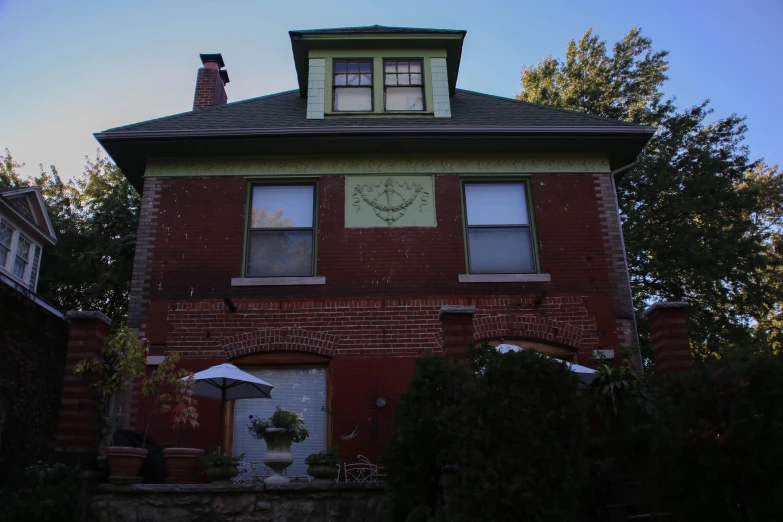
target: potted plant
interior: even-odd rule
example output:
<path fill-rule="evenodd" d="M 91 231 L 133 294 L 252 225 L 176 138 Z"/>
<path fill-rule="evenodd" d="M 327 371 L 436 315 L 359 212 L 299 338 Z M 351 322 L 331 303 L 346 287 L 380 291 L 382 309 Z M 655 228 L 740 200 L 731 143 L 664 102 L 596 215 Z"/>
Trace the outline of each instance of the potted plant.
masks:
<path fill-rule="evenodd" d="M 176 370 L 174 366 L 175 360 L 171 360 L 169 368 L 162 370 L 159 376 L 161 384 L 168 384 L 172 389 L 172 394 L 159 394 L 158 399 L 161 405 L 160 411 L 171 415 L 174 430 L 177 435 L 176 447 L 164 448 L 163 453 L 168 472 L 167 483 L 176 484 L 182 484 L 195 483 L 196 472 L 200 460 L 204 454 L 204 450 L 196 448 L 179 447 L 180 436 L 182 429 L 190 426 L 193 430 L 199 426 L 199 415 L 196 408 L 197 401 L 193 397 L 192 388 L 194 384 L 193 374 L 180 369 Z"/>
<path fill-rule="evenodd" d="M 286 483 L 290 480 L 282 475 L 282 471 L 293 463 L 293 457 L 290 450 L 292 442 L 300 443 L 308 438 L 309 434 L 305 428 L 303 419 L 297 415 L 284 409 L 277 407 L 273 415 L 267 419 L 261 419 L 253 415 L 249 415 L 250 421 L 248 428 L 252 436 L 257 439 L 263 439 L 267 445 L 267 451 L 264 458 L 264 463 L 274 472 L 271 476 L 265 479 L 265 484 Z"/>
<path fill-rule="evenodd" d="M 244 454 L 237 456 L 233 456 L 225 454 L 219 449 L 201 458 L 201 461 L 206 469 L 207 475 L 211 478 L 213 483 L 230 483 L 233 478 L 239 474 L 238 467 L 240 461 L 244 458 Z"/>
<path fill-rule="evenodd" d="M 109 400 L 115 392 L 128 391 L 136 379 L 140 379 L 142 396 L 150 396 L 155 394 L 163 383 L 170 383 L 179 378 L 185 370 L 174 370 L 175 363 L 180 359 L 177 353 L 168 354 L 160 364 L 151 374 L 147 375 L 148 340 L 144 339 L 140 340 L 130 328 L 125 325 L 105 340 L 102 358 L 81 360 L 74 368 L 74 374 L 97 373 L 100 377 L 93 385 L 101 394 L 104 401 Z M 156 399 L 144 433 L 142 447 L 106 446 L 105 451 L 109 468 L 109 480 L 114 483 L 140 483 L 139 471 L 148 453 L 145 445 L 152 415 L 156 411 L 160 395 Z"/>
<path fill-rule="evenodd" d="M 313 483 L 317 484 L 334 482 L 337 478 L 339 473 L 339 465 L 341 461 L 337 447 L 331 446 L 323 451 L 309 455 L 304 462 L 308 464 L 307 473 L 313 477 Z"/>

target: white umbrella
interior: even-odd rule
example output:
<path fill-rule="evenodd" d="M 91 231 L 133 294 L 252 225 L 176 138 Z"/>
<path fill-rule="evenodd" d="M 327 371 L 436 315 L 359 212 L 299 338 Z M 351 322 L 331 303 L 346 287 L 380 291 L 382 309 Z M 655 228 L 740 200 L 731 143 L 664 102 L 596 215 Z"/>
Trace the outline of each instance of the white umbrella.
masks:
<path fill-rule="evenodd" d="M 536 351 L 540 355 L 566 364 L 570 370 L 576 373 L 580 382 L 584 386 L 588 386 L 593 381 L 596 371 L 591 368 L 561 360 L 547 356 Z M 500 344 L 494 348 L 500 353 L 517 352 L 522 350 L 519 346 L 508 344 Z"/>
<path fill-rule="evenodd" d="M 226 363 L 208 368 L 193 375 L 194 383 L 192 390 L 194 395 L 221 400 L 221 408 L 220 421 L 222 429 L 225 421 L 225 402 L 234 400 L 252 398 L 272 398 L 270 393 L 274 386 L 250 374 L 243 371 L 231 364 Z M 188 380 L 189 376 L 182 379 Z"/>

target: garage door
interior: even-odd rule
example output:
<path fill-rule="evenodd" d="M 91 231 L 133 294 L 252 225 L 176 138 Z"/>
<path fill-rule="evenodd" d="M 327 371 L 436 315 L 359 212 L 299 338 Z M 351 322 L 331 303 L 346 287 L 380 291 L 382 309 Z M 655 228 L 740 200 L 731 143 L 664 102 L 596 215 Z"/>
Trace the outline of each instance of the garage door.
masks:
<path fill-rule="evenodd" d="M 266 419 L 273 414 L 277 406 L 300 415 L 310 435 L 304 442 L 292 444 L 293 463 L 286 471 L 287 476 L 306 476 L 306 466 L 303 460 L 309 455 L 326 449 L 326 414 L 323 409 L 326 404 L 326 368 L 242 369 L 274 386 L 270 399 L 251 399 L 237 400 L 235 406 L 233 449 L 234 455 L 245 454 L 245 462 L 251 461 L 261 463 L 266 450 L 266 442 L 252 438 L 247 428 L 250 414 Z"/>

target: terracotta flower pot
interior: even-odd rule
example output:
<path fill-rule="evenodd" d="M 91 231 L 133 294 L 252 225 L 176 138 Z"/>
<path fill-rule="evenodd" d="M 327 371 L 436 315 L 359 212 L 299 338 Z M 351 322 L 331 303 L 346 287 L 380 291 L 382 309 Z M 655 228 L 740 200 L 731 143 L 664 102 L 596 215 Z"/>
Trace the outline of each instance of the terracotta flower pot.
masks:
<path fill-rule="evenodd" d="M 210 466 L 206 468 L 206 473 L 211 478 L 213 483 L 231 483 L 233 478 L 237 476 L 239 472 L 238 467 L 240 461 L 233 460 L 231 464 L 220 466 Z"/>
<path fill-rule="evenodd" d="M 165 448 L 163 452 L 168 472 L 167 483 L 172 484 L 191 484 L 196 483 L 196 474 L 201 458 L 204 454 L 204 450 L 193 448 Z"/>
<path fill-rule="evenodd" d="M 115 484 L 122 484 L 139 483 L 143 480 L 139 475 L 139 471 L 148 453 L 148 449 L 117 446 L 111 446 L 106 448 L 106 455 L 108 460 L 109 472 L 109 481 Z"/>
<path fill-rule="evenodd" d="M 267 445 L 267 450 L 263 462 L 273 471 L 272 475 L 265 479 L 265 483 L 287 483 L 291 481 L 280 473 L 293 463 L 293 457 L 290 449 L 294 436 L 294 432 L 290 430 L 279 428 L 272 428 L 267 429 L 263 437 Z"/>
<path fill-rule="evenodd" d="M 326 464 L 310 464 L 307 469 L 307 473 L 315 479 L 310 483 L 317 484 L 322 484 L 333 483 L 337 477 L 339 472 L 339 467 Z"/>

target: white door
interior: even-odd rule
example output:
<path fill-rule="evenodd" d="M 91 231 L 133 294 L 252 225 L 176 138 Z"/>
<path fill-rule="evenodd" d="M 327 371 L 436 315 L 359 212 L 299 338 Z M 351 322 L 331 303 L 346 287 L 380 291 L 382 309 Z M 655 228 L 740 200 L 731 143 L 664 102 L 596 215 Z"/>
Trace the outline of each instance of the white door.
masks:
<path fill-rule="evenodd" d="M 270 417 L 278 406 L 301 416 L 309 433 L 309 438 L 303 442 L 292 444 L 293 463 L 286 471 L 286 476 L 307 476 L 304 460 L 308 455 L 322 451 L 326 448 L 326 414 L 323 408 L 326 404 L 326 368 L 243 369 L 249 373 L 273 385 L 270 399 L 247 399 L 235 401 L 233 448 L 234 455 L 245 454 L 244 462 L 257 462 L 256 468 L 260 469 L 266 449 L 266 442 L 254 439 L 247 428 L 250 415 L 266 418 Z"/>

